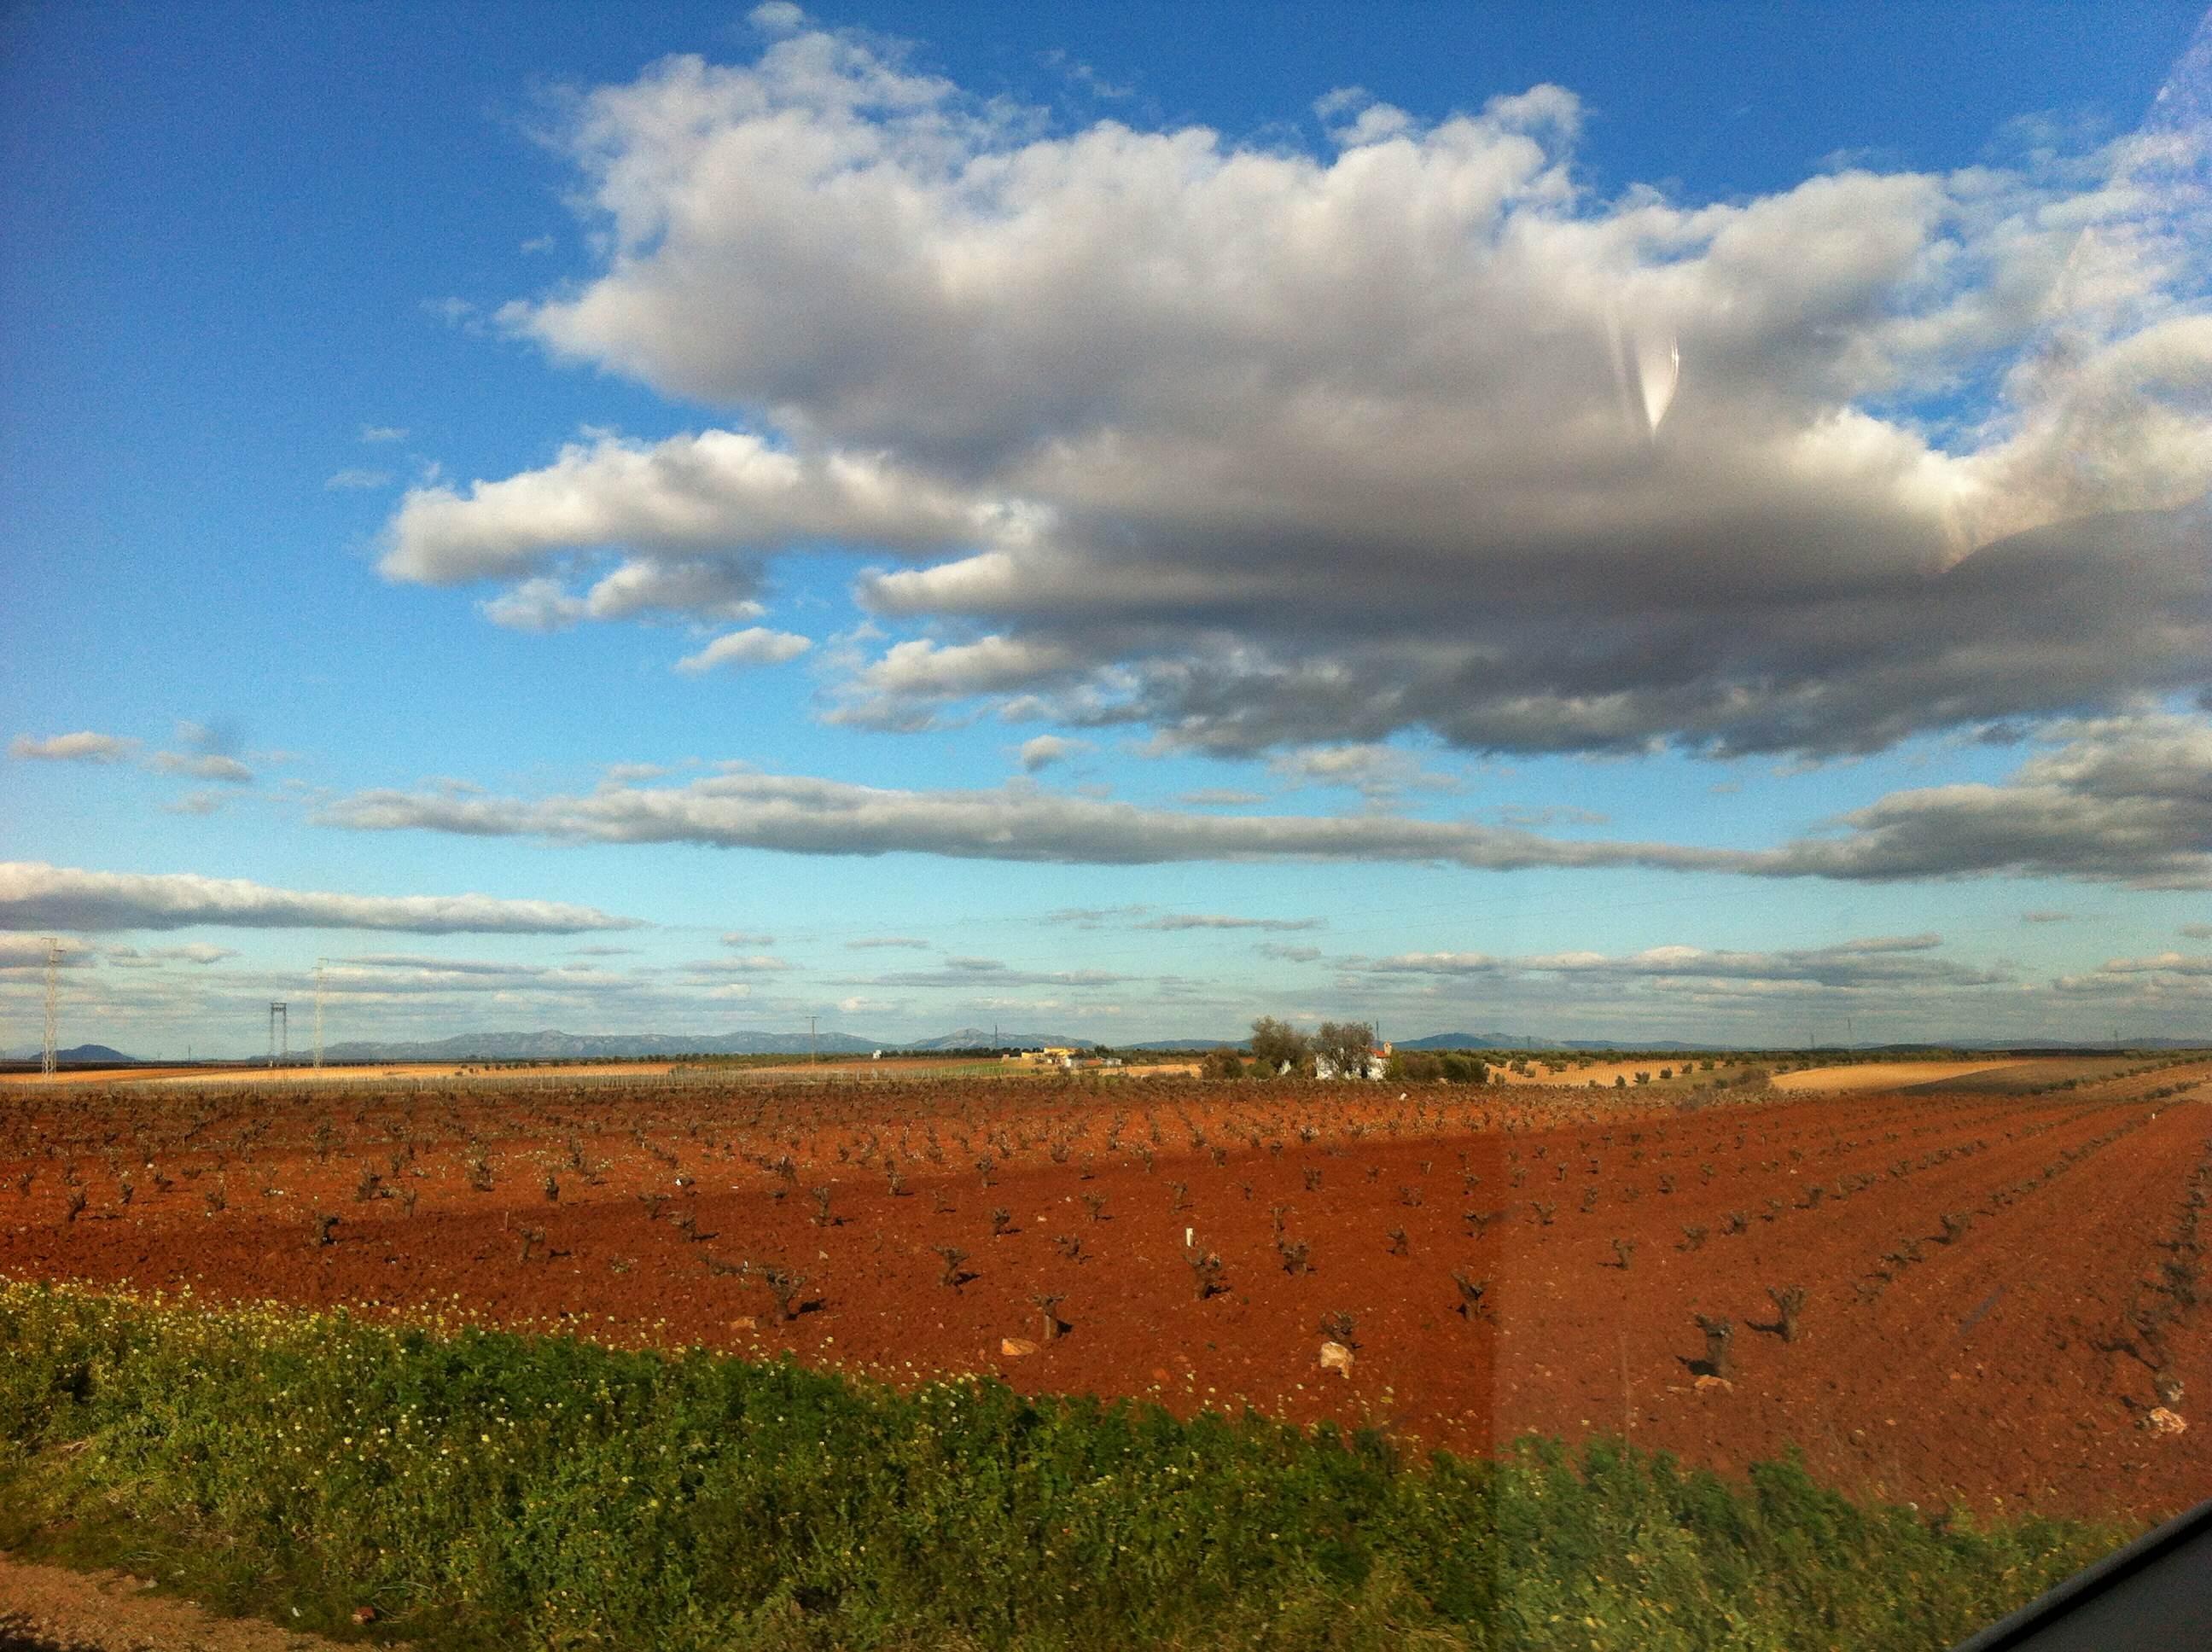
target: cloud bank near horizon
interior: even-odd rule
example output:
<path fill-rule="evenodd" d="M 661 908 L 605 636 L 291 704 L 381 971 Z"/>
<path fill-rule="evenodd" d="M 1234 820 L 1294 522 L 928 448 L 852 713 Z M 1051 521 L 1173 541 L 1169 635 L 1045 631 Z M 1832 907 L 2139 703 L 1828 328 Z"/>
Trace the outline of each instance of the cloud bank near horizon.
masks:
<path fill-rule="evenodd" d="M 2149 715 L 2054 726 L 2045 744 L 2003 783 L 1952 785 L 1898 792 L 1838 817 L 1831 835 L 1799 837 L 1773 848 L 1742 849 L 1544 835 L 1527 829 L 1371 812 L 1339 817 L 1195 813 L 1048 793 L 1019 783 L 993 789 L 908 791 L 800 776 L 736 772 L 658 787 L 610 780 L 591 793 L 526 799 L 451 789 L 365 792 L 331 802 L 314 817 L 331 827 L 606 843 L 678 843 L 830 856 L 911 853 L 961 859 L 1119 865 L 1195 861 L 1323 860 L 1443 864 L 1489 871 L 1607 867 L 1869 882 L 1988 876 L 2053 877 L 2150 889 L 2212 889 L 2212 729 L 2185 717 Z M 1158 920 L 1155 926 L 1238 927 L 1237 920 Z"/>
<path fill-rule="evenodd" d="M 589 907 L 544 901 L 505 899 L 480 895 L 378 896 L 278 889 L 250 882 L 187 874 L 107 873 L 18 860 L 0 863 L 0 929 L 98 931 L 166 930 L 204 926 L 240 928 L 348 928 L 436 933 L 565 934 L 643 926 L 640 920 L 613 916 Z"/>

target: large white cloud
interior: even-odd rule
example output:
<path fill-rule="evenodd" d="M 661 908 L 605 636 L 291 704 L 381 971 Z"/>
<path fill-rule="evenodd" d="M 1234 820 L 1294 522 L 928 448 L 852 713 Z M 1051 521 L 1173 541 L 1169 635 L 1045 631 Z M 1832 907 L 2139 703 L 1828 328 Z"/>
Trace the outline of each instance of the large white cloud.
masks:
<path fill-rule="evenodd" d="M 2039 154 L 1945 175 L 1844 171 L 1741 203 L 1678 203 L 1644 188 L 1599 201 L 1576 181 L 1577 100 L 1550 86 L 1432 123 L 1340 97 L 1321 154 L 1229 142 L 1206 128 L 1050 131 L 1039 113 L 971 96 L 853 35 L 782 31 L 756 63 L 725 68 L 681 57 L 585 98 L 568 141 L 607 253 L 598 279 L 504 317 L 556 351 L 742 414 L 744 426 L 643 446 L 602 438 L 516 477 L 411 493 L 392 524 L 387 573 L 426 582 L 544 578 L 583 552 L 735 568 L 750 583 L 765 556 L 824 544 L 890 558 L 863 592 L 887 623 L 915 629 L 848 683 L 839 715 L 908 728 L 970 696 L 1076 723 L 1136 722 L 1195 748 L 1247 751 L 1425 728 L 1475 749 L 1865 750 L 1920 729 L 2099 706 L 2205 682 L 2212 319 L 2205 312 L 2202 131 L 2162 128 L 2084 157 Z M 1679 349 L 1680 390 L 1650 424 Z"/>
<path fill-rule="evenodd" d="M 2003 784 L 1954 784 L 1897 793 L 1843 817 L 1841 835 L 1792 846 L 1797 870 L 1817 876 L 1895 881 L 1988 869 L 2168 889 L 2212 889 L 2212 726 L 2174 716 L 2061 723 L 2051 729 L 2051 748 L 2031 755 Z"/>
<path fill-rule="evenodd" d="M 99 872 L 33 862 L 0 862 L 0 928 L 21 930 L 45 927 L 79 931 L 165 930 L 199 926 L 256 928 L 352 928 L 431 933 L 464 932 L 564 933 L 636 926 L 636 922 L 585 907 L 544 901 L 502 899 L 481 895 L 377 896 L 276 889 L 242 880 L 213 878 L 188 873 L 157 874 Z"/>

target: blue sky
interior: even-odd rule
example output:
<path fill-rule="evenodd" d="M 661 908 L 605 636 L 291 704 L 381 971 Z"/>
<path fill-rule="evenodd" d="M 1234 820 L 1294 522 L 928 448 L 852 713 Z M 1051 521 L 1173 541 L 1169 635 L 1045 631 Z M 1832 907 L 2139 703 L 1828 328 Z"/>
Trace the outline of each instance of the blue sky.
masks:
<path fill-rule="evenodd" d="M 521 1027 L 701 1032 L 823 1024 L 889 1039 L 990 1023 L 1113 1039 L 1230 1033 L 1259 1013 L 1373 1016 L 1389 1031 L 1703 1038 L 2212 1036 L 2212 767 L 2204 490 L 2212 476 L 2204 37 L 2191 7 L 1376 8 L 91 8 L 28 5 L 0 21 L 0 1048 L 36 1042 L 40 936 L 70 940 L 65 1035 L 149 1054 L 253 1047 L 262 1006 L 331 959 L 334 1039 Z"/>

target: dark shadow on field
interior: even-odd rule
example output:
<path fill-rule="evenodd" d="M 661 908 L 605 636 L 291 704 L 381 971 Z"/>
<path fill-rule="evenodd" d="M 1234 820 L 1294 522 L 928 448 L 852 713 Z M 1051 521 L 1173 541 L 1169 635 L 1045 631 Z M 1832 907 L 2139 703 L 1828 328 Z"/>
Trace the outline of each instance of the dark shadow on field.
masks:
<path fill-rule="evenodd" d="M 2044 1060 L 1990 1068 L 1900 1088 L 1899 1094 L 1993 1096 L 2032 1095 L 2049 1091 L 2055 1094 L 2061 1082 L 2091 1083 L 2116 1075 L 2130 1065 L 2129 1060 L 2111 1057 L 2087 1057 L 2069 1060 Z"/>
<path fill-rule="evenodd" d="M 33 1634 L 31 1620 L 18 1613 L 0 1613 L 0 1652 L 100 1652 L 88 1643 L 78 1641 L 64 1642 L 41 1637 Z"/>

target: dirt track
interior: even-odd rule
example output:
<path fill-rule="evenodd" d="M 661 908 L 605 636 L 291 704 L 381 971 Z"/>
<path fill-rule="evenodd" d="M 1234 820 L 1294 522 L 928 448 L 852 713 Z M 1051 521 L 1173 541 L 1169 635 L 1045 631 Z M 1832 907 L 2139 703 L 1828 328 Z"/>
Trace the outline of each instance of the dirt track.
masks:
<path fill-rule="evenodd" d="M 188 1600 L 153 1594 L 147 1581 L 115 1571 L 87 1573 L 27 1563 L 0 1553 L 0 1652 L 319 1652 L 343 1643 L 258 1621 L 216 1617 Z"/>
<path fill-rule="evenodd" d="M 2212 1424 L 2178 1435 L 2149 1432 L 2154 1370 L 2212 1370 L 2204 1314 L 2191 1309 L 2141 1332 L 2212 1143 L 2212 1107 L 2149 1092 L 2212 1078 L 2203 1064 L 2028 1098 L 1856 1096 L 1674 1112 L 1595 1093 L 1424 1090 L 1402 1102 L 1380 1086 L 959 1084 L 479 1097 L 468 1090 L 342 1107 L 243 1095 L 234 1105 L 134 1089 L 28 1123 L 56 1152 L 0 1151 L 0 1267 L 11 1273 L 412 1310 L 458 1300 L 486 1316 L 612 1339 L 775 1350 L 893 1378 L 991 1368 L 1025 1389 L 1155 1394 L 1184 1412 L 1206 1403 L 1390 1426 L 1413 1440 L 1477 1451 L 1519 1432 L 1620 1433 L 1724 1469 L 1798 1445 L 1823 1477 L 1855 1491 L 2010 1509 L 2154 1515 L 2212 1493 Z M 1730 1388 L 1698 1387 L 1697 1312 L 1732 1321 Z M 1324 1314 L 1356 1315 L 1350 1377 L 1317 1368 Z M 1199 1301 L 1185 1235 L 1223 1260 L 1224 1291 Z M 760 1280 L 769 1264 L 806 1276 L 786 1323 Z M 1798 1334 L 1783 1339 L 1769 1289 L 1807 1289 Z M 1480 1312 L 1462 1317 L 1453 1270 L 1486 1285 Z M 1066 1334 L 1048 1342 L 1036 1295 L 1052 1295 Z M 1287 1272 L 1275 1235 L 1309 1245 L 1308 1268 Z M 87 1204 L 74 1221 L 61 1163 L 75 1162 Z M 337 1216 L 329 1245 L 314 1244 L 314 1212 Z M 131 1137 L 133 1164 L 97 1144 Z M 1002 1337 L 1043 1345 L 1009 1359 Z M 946 1285 L 944 1246 L 966 1253 Z M 809 1190 L 830 1189 L 826 1225 Z"/>

